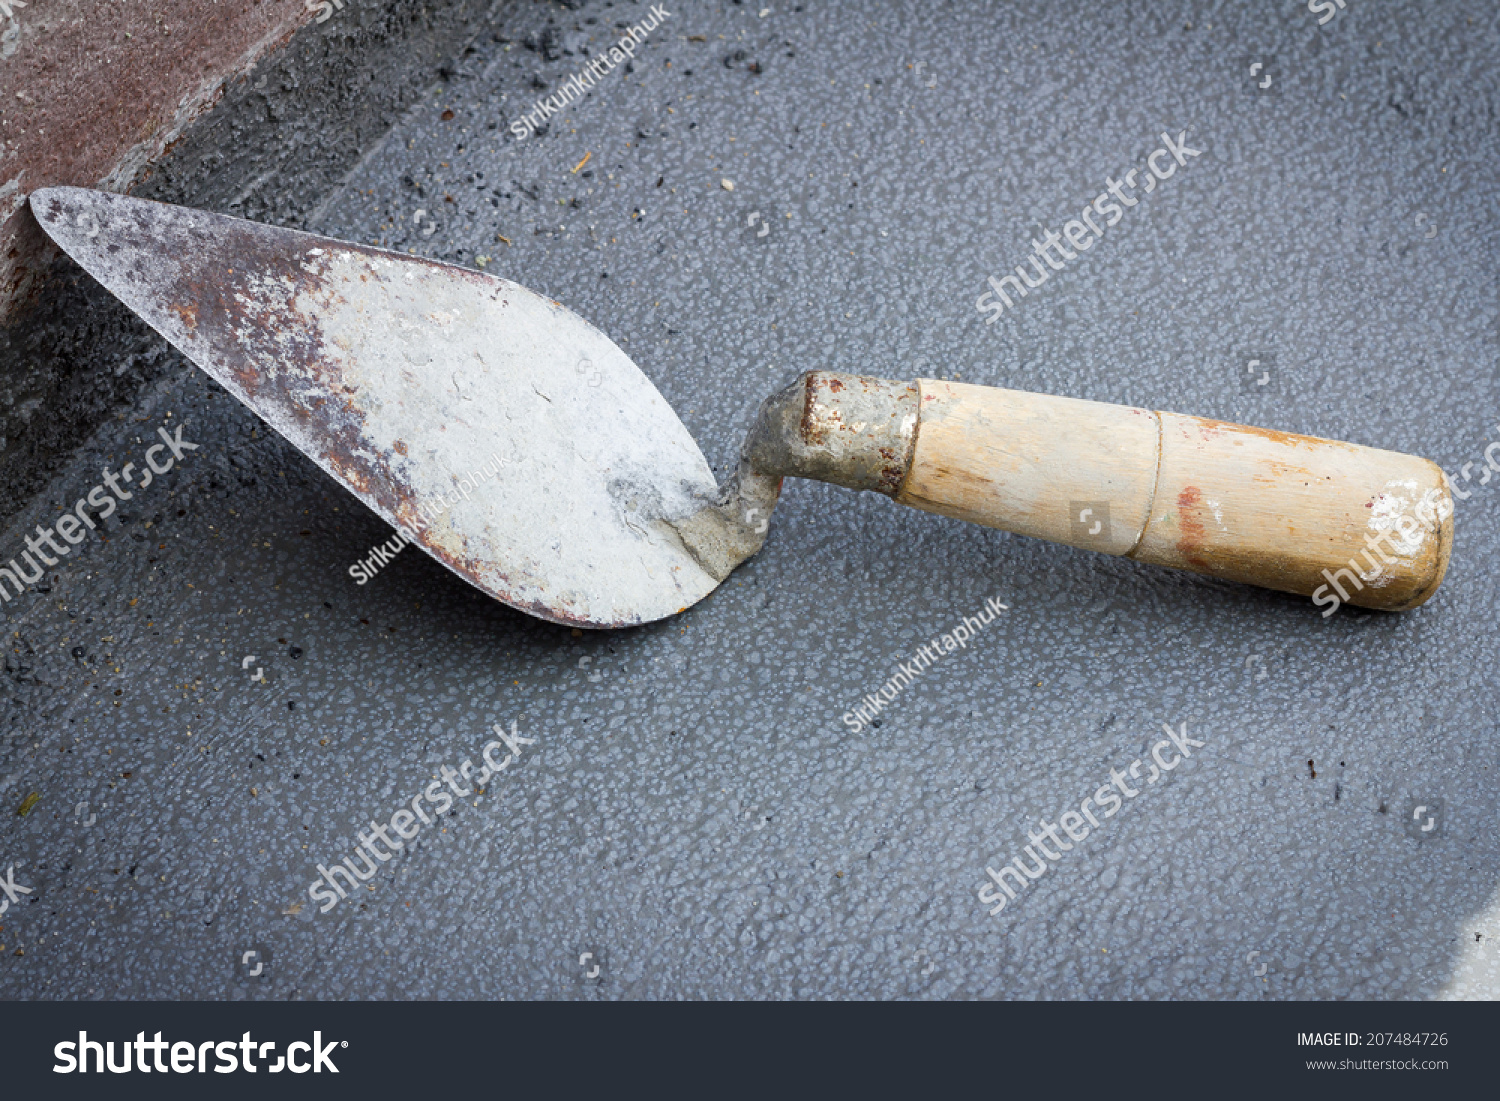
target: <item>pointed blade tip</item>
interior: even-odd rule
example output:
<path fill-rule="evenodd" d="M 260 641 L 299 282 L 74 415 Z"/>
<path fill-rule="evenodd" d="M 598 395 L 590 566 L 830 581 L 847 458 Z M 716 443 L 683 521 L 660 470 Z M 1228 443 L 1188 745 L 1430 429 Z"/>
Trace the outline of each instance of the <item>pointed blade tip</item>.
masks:
<path fill-rule="evenodd" d="M 42 209 L 43 205 L 55 200 L 62 201 L 75 196 L 94 193 L 90 189 L 73 186 L 61 185 L 49 185 L 30 192 L 28 196 L 28 201 L 39 220 L 51 213 Z"/>
<path fill-rule="evenodd" d="M 69 219 L 70 207 L 78 219 L 87 211 L 97 209 L 96 196 L 112 194 L 87 188 L 63 185 L 52 185 L 28 193 L 27 201 L 34 217 L 44 231 L 62 249 L 72 255 L 73 234 L 68 232 L 74 228 Z"/>

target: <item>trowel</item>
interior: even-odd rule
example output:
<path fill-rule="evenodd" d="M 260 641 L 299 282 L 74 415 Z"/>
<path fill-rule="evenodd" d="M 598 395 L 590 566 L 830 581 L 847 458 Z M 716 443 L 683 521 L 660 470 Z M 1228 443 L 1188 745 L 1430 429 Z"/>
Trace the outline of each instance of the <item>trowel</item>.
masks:
<path fill-rule="evenodd" d="M 1172 413 L 932 379 L 896 380 L 812 370 L 762 403 L 734 471 L 721 487 L 686 428 L 648 378 L 605 334 L 554 301 L 508 280 L 454 265 L 200 211 L 81 188 L 51 187 L 29 196 L 35 218 L 64 251 L 176 347 L 367 505 L 453 572 L 508 605 L 555 623 L 615 629 L 663 619 L 696 604 L 761 547 L 786 475 L 886 494 L 901 504 L 999 529 L 1220 578 L 1314 597 L 1318 605 L 1405 610 L 1427 601 L 1443 579 L 1452 545 L 1452 503 L 1442 469 L 1428 460 L 1385 450 Z M 499 467 L 494 477 L 473 478 L 480 463 Z"/>

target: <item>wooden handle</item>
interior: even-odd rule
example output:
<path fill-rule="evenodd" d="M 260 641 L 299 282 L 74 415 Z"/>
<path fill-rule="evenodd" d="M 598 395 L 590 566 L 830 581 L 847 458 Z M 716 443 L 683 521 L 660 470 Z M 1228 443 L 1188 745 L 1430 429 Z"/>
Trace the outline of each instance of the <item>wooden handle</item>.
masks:
<path fill-rule="evenodd" d="M 893 498 L 905 505 L 1017 533 L 1310 597 L 1330 614 L 1340 601 L 1383 610 L 1413 609 L 1431 596 L 1444 576 L 1452 545 L 1452 502 L 1442 470 L 1429 460 L 1390 451 L 1174 414 L 1040 394 L 921 379 L 911 463 Z"/>

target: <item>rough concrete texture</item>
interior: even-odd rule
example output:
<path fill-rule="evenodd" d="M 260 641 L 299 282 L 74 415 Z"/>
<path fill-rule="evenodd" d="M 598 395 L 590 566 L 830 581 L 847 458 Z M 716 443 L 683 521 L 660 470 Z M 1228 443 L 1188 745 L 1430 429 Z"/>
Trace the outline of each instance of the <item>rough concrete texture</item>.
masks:
<path fill-rule="evenodd" d="M 628 73 L 614 72 L 539 138 L 507 138 L 506 125 L 646 6 L 524 7 L 400 122 L 327 208 L 321 230 L 495 270 L 566 303 L 616 337 L 673 404 L 722 474 L 760 398 L 804 368 L 947 377 L 1218 417 L 1424 454 L 1445 465 L 1461 492 L 1453 563 L 1442 591 L 1418 612 L 1321 614 L 1306 601 L 1022 539 L 899 508 L 880 495 L 789 482 L 764 550 L 705 602 L 673 620 L 629 632 L 576 634 L 503 608 L 411 549 L 357 587 L 346 569 L 393 533 L 199 373 L 169 371 L 125 423 L 105 425 L 0 538 L 0 554 L 146 447 L 164 422 L 200 445 L 4 611 L 8 648 L 0 866 L 31 891 L 0 916 L 0 996 L 43 998 L 787 997 L 1420 998 L 1497 992 L 1496 591 L 1500 481 L 1480 472 L 1500 429 L 1496 350 L 1496 108 L 1500 15 L 1467 4 L 1350 4 L 1325 27 L 1299 4 L 927 5 L 676 4 Z M 993 326 L 974 301 L 1051 229 L 1181 131 L 1200 152 Z M 534 742 L 324 914 L 307 888 L 366 833 L 480 752 L 510 725 Z M 1116 769 L 1137 796 L 1056 862 L 995 917 L 977 898 L 986 876 L 1098 789 Z M 1009 608 L 908 687 L 859 735 L 840 718 L 929 639 L 980 613 L 992 596 Z M 1203 746 L 1148 785 L 1164 722 Z"/>
<path fill-rule="evenodd" d="M 0 504 L 0 519 L 8 519 L 105 419 L 129 404 L 169 367 L 161 343 L 138 320 L 55 252 L 23 205 L 28 192 L 50 184 L 93 186 L 289 225 L 310 226 L 347 173 L 386 136 L 402 109 L 452 65 L 476 32 L 490 24 L 497 0 L 365 0 L 320 24 L 302 2 L 278 4 L 284 19 L 268 30 L 269 5 L 215 4 L 201 14 L 162 16 L 162 7 L 129 1 L 117 4 L 52 4 L 16 9 L 17 52 L 0 62 L 0 180 L 7 180 L 16 214 L 0 230 L 0 251 L 27 274 L 27 286 L 0 292 L 5 307 L 22 288 L 31 307 L 0 331 L 0 454 L 8 496 Z M 262 58 L 258 52 L 310 20 L 288 45 Z M 115 80 L 126 73 L 148 82 L 140 86 Z M 135 145 L 124 139 L 138 132 L 148 135 Z"/>

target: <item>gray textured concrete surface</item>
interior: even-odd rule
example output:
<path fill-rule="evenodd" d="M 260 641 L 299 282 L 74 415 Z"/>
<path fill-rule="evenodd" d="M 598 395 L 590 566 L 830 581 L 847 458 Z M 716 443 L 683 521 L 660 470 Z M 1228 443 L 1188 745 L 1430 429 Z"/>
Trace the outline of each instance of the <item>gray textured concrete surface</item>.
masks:
<path fill-rule="evenodd" d="M 9 998 L 620 998 L 625 997 L 1412 998 L 1493 996 L 1497 989 L 1497 679 L 1493 657 L 1500 480 L 1481 474 L 1486 445 L 1500 439 L 1495 230 L 1500 13 L 1469 4 L 1350 4 L 1323 28 L 1303 4 L 701 4 L 680 2 L 636 59 L 532 139 L 507 137 L 507 124 L 647 8 L 625 3 L 520 7 L 414 107 L 325 209 L 323 232 L 485 267 L 559 299 L 610 333 L 657 383 L 722 473 L 759 399 L 804 368 L 947 377 L 1212 416 L 1425 454 L 1451 471 L 1460 490 L 1452 567 L 1437 597 L 1412 614 L 1320 613 L 1307 601 L 1007 536 L 815 483 L 789 483 L 763 552 L 699 607 L 647 629 L 577 634 L 496 605 L 412 549 L 360 587 L 345 570 L 391 532 L 180 358 L 125 420 L 105 425 L 0 537 L 0 557 L 172 424 L 199 447 L 1 613 L 6 642 L 0 871 L 29 889 L 0 916 L 0 995 Z M 1054 228 L 1182 128 L 1200 154 L 994 326 L 975 310 L 986 279 L 1022 261 L 1039 226 Z M 536 742 L 326 914 L 307 895 L 318 868 L 351 854 L 358 834 L 479 753 L 497 722 Z M 976 896 L 993 867 L 1158 742 L 1165 722 L 1204 743 L 993 917 Z M 839 718 L 925 642 L 994 598 L 1009 607 L 963 651 L 945 657 L 857 736 Z M 1241 381 L 1249 358 L 1270 366 L 1264 386 Z"/>

